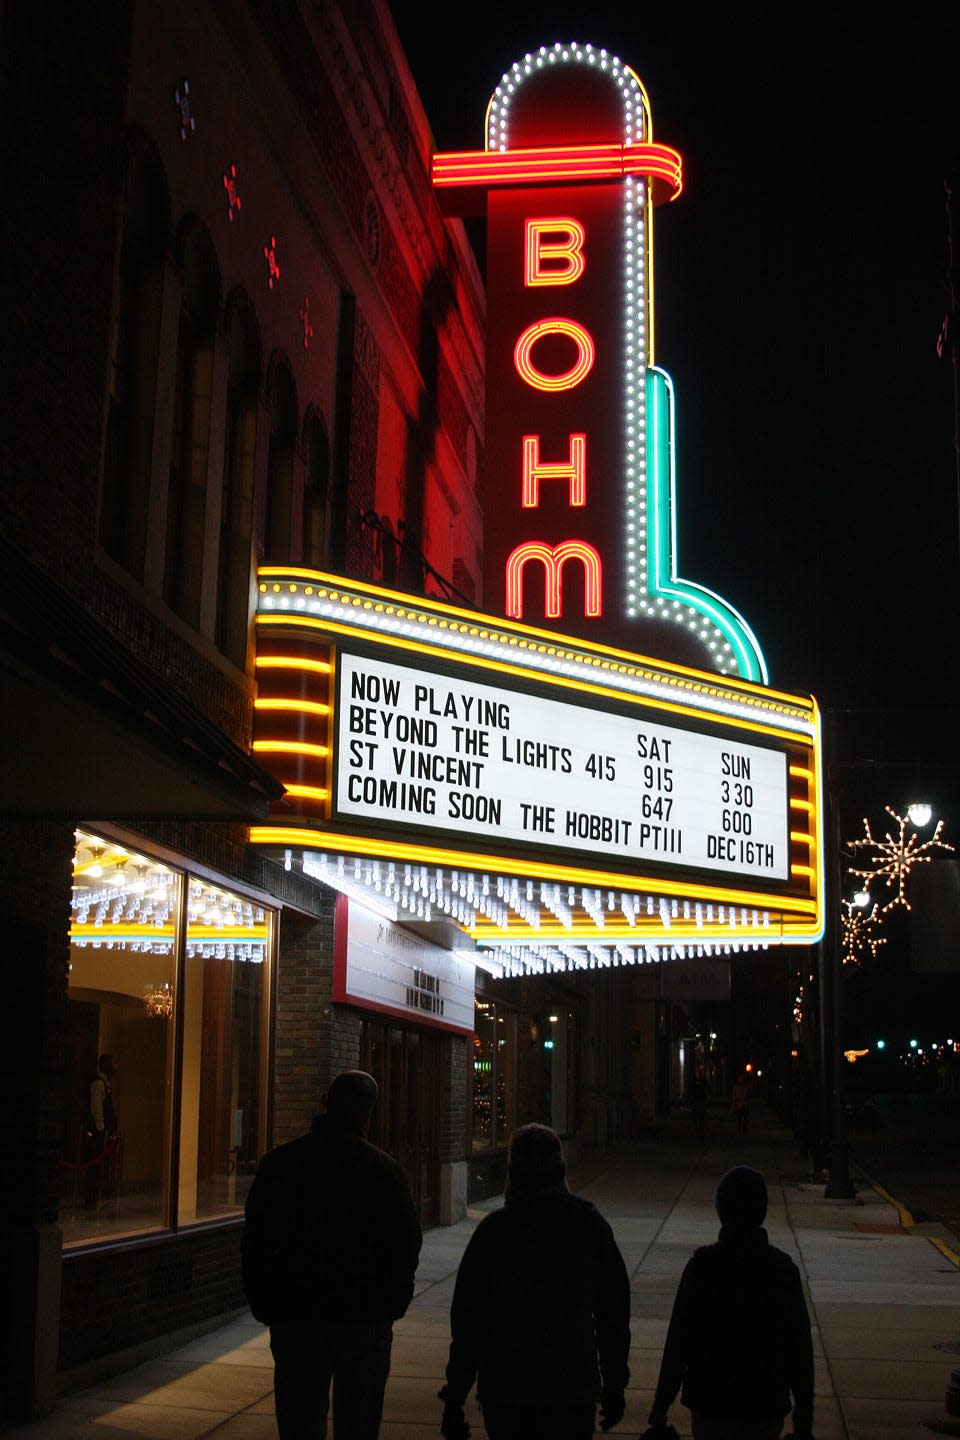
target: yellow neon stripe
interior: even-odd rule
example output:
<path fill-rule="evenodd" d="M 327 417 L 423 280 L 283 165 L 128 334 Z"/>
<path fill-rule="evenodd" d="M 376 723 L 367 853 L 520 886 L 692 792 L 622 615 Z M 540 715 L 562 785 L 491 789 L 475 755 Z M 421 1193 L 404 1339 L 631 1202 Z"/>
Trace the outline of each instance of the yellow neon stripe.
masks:
<path fill-rule="evenodd" d="M 808 782 L 813 780 L 813 771 L 805 767 L 799 765 L 791 764 L 789 767 L 789 774 L 797 778 L 806 779 Z"/>
<path fill-rule="evenodd" d="M 250 828 L 250 843 L 256 845 L 298 846 L 372 858 L 391 858 L 423 864 L 446 865 L 453 868 L 502 873 L 600 888 L 611 888 L 633 893 L 642 890 L 658 894 L 731 905 L 779 911 L 788 910 L 803 915 L 816 913 L 816 902 L 805 898 L 765 892 L 737 891 L 705 884 L 601 870 L 586 870 L 537 860 L 525 861 L 512 857 L 444 849 L 403 842 L 321 831 L 308 828 L 263 825 Z"/>
<path fill-rule="evenodd" d="M 697 936 L 678 936 L 674 930 L 662 930 L 633 940 L 637 946 L 678 944 L 691 948 L 696 944 L 717 949 L 722 945 L 776 947 L 784 945 L 812 942 L 820 938 L 820 928 L 815 926 L 772 921 L 770 927 L 761 933 L 729 930 L 724 934 L 698 932 Z M 518 925 L 514 932 L 502 936 L 502 948 L 528 948 L 536 945 L 541 932 Z M 559 948 L 561 944 L 580 946 L 594 944 L 602 946 L 608 937 L 602 930 L 593 935 L 566 936 L 558 941 L 551 938 L 547 943 L 553 948 Z M 501 949 L 501 940 L 471 929 L 470 936 L 482 944 Z"/>
<path fill-rule="evenodd" d="M 288 698 L 257 698 L 254 702 L 255 709 L 266 711 L 292 711 L 318 715 L 330 715 L 331 708 L 329 704 L 298 699 Z"/>
<path fill-rule="evenodd" d="M 755 943 L 762 944 L 768 932 L 778 930 L 777 918 L 772 917 L 769 926 L 747 926 L 740 923 L 734 926 L 717 922 L 697 926 L 693 921 L 672 920 L 670 926 L 652 922 L 642 929 L 628 927 L 623 923 L 599 927 L 587 917 L 570 929 L 558 924 L 541 924 L 537 930 L 512 916 L 507 926 L 501 926 L 479 915 L 469 933 L 490 943 L 500 939 L 512 943 L 520 930 L 531 937 L 534 944 L 536 940 L 576 944 L 592 939 L 609 942 L 650 943 L 651 935 L 665 936 L 676 942 L 694 940 L 711 945 L 729 943 L 735 936 L 748 937 Z"/>
<path fill-rule="evenodd" d="M 428 600 L 363 582 L 362 592 L 356 582 L 324 572 L 294 566 L 262 566 L 258 568 L 259 592 L 283 593 L 284 587 L 278 583 L 268 586 L 263 577 L 295 577 L 328 593 L 320 596 L 379 613 L 392 613 L 391 605 L 423 623 L 429 623 L 435 619 L 440 628 L 460 629 L 437 617 L 454 617 L 465 622 L 461 633 L 478 635 L 482 629 L 493 632 L 489 638 L 503 637 L 505 643 L 518 644 L 517 635 L 545 642 L 538 654 L 556 650 L 559 658 L 598 655 L 627 664 L 629 671 L 652 669 L 649 678 L 669 683 L 669 674 L 700 681 L 703 691 L 714 696 L 748 703 L 758 693 L 766 699 L 786 702 L 792 711 L 800 711 L 812 719 L 817 710 L 813 699 L 764 687 L 732 677 L 720 677 L 708 672 L 666 661 L 654 661 L 646 657 L 581 639 L 578 651 L 570 650 L 570 637 L 487 614 L 446 604 L 432 597 Z M 258 624 L 269 614 L 282 616 L 295 623 L 298 613 L 301 620 L 323 625 L 322 618 L 304 616 L 301 612 L 258 612 L 256 620 Z M 299 584 L 287 584 L 287 593 L 296 594 L 300 588 Z"/>
<path fill-rule="evenodd" d="M 328 801 L 330 797 L 330 789 L 301 784 L 285 784 L 286 793 L 295 797 Z"/>
<path fill-rule="evenodd" d="M 813 867 L 793 864 L 790 868 L 791 875 L 805 876 L 812 878 L 815 873 Z"/>
<path fill-rule="evenodd" d="M 330 747 L 323 745 L 300 741 L 273 740 L 255 740 L 252 747 L 255 753 L 285 753 L 309 756 L 322 757 L 328 756 L 330 752 Z"/>
<path fill-rule="evenodd" d="M 314 660 L 296 656 L 257 655 L 255 663 L 258 668 L 305 670 L 313 673 L 328 674 L 332 671 L 332 664 L 327 661 Z"/>
<path fill-rule="evenodd" d="M 473 654 L 436 647 L 383 633 L 362 631 L 361 638 L 366 641 L 446 660 L 453 658 L 465 664 L 528 680 L 532 678 L 571 690 L 575 693 L 592 694 L 613 698 L 634 705 L 716 723 L 722 726 L 775 737 L 799 747 L 810 748 L 814 743 L 813 737 L 780 728 L 774 724 L 737 718 L 687 705 L 610 688 L 590 681 L 561 676 L 547 671 L 533 670 Z M 357 629 L 339 622 L 283 612 L 269 612 L 257 615 L 257 624 L 305 626 L 357 638 Z"/>
<path fill-rule="evenodd" d="M 266 924 L 246 926 L 235 926 L 227 925 L 221 926 L 190 923 L 187 928 L 187 939 L 212 939 L 249 940 L 259 942 L 266 942 L 268 932 Z"/>
<path fill-rule="evenodd" d="M 814 923 L 797 922 L 785 918 L 782 925 L 784 943 L 801 943 L 807 941 L 815 942 L 822 938 L 823 930 L 822 922 L 818 914 Z"/>
<path fill-rule="evenodd" d="M 145 922 L 123 922 L 113 926 L 108 924 L 97 926 L 91 923 L 75 923 L 70 926 L 69 935 L 71 940 L 98 940 L 102 941 L 135 940 L 157 940 L 169 942 L 174 939 L 174 927 L 173 922 L 159 926 Z M 265 942 L 267 937 L 267 927 L 264 923 L 247 926 L 239 925 L 226 925 L 220 926 L 195 923 L 189 923 L 187 929 L 187 940 L 197 939 Z"/>
<path fill-rule="evenodd" d="M 813 846 L 815 842 L 815 837 L 807 833 L 791 831 L 789 837 L 791 841 L 808 845 Z"/>
<path fill-rule="evenodd" d="M 805 811 L 807 813 L 812 814 L 814 809 L 813 803 L 802 799 L 791 798 L 789 804 L 791 808 Z"/>
<path fill-rule="evenodd" d="M 150 939 L 161 941 L 173 941 L 175 932 L 173 922 L 157 925 L 141 922 L 122 923 L 115 925 L 105 924 L 98 926 L 92 923 L 81 923 L 77 922 L 70 925 L 69 935 L 71 940 L 84 940 L 89 939 L 105 941 L 112 940 L 116 941 L 121 936 L 137 940 Z"/>

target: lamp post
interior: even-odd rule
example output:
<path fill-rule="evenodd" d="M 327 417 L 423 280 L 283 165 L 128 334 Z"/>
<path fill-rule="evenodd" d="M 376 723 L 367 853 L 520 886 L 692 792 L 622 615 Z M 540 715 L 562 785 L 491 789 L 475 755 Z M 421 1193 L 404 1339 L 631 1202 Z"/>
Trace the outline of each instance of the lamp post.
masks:
<path fill-rule="evenodd" d="M 824 1003 L 828 995 L 830 1022 L 824 1030 L 825 1062 L 824 1069 L 826 1093 L 832 1100 L 832 1137 L 829 1174 L 824 1193 L 827 1198 L 852 1198 L 854 1191 L 849 1176 L 849 1155 L 844 1097 L 844 1022 L 843 955 L 837 941 L 837 927 L 835 923 L 827 933 L 827 945 L 822 949 L 821 980 Z M 896 861 L 885 856 L 885 866 L 875 873 L 856 869 L 852 872 L 868 881 L 876 874 L 885 875 L 887 885 L 898 884 L 898 895 L 886 908 L 898 903 L 909 905 L 905 898 L 904 882 L 910 866 L 907 857 L 913 853 L 911 839 L 905 846 L 903 838 L 906 820 L 917 829 L 928 826 L 934 811 L 929 803 L 916 801 L 908 807 L 906 817 L 895 816 L 901 823 Z M 827 818 L 829 833 L 827 856 L 827 915 L 835 920 L 839 914 L 839 897 L 843 880 L 838 798 L 831 783 L 827 797 Z M 848 904 L 848 914 L 855 907 L 866 907 L 872 898 L 865 884 Z M 937 846 L 950 849 L 939 840 L 940 824 L 932 837 L 918 848 L 922 851 Z M 867 842 L 855 842 L 878 848 L 871 837 Z M 887 835 L 888 850 L 894 844 Z M 829 766 L 826 779 L 832 779 Z"/>
<path fill-rule="evenodd" d="M 820 947 L 820 990 L 822 1011 L 826 1008 L 826 1024 L 822 1024 L 823 1067 L 826 1110 L 831 1112 L 829 1170 L 824 1192 L 825 1198 L 850 1199 L 856 1195 L 849 1176 L 849 1156 L 844 1098 L 844 1055 L 843 959 L 840 938 L 840 916 L 842 884 L 842 858 L 839 805 L 836 790 L 837 767 L 835 763 L 836 739 L 831 725 L 825 738 L 826 774 L 825 876 L 826 880 L 825 908 L 827 919 L 826 933 Z"/>

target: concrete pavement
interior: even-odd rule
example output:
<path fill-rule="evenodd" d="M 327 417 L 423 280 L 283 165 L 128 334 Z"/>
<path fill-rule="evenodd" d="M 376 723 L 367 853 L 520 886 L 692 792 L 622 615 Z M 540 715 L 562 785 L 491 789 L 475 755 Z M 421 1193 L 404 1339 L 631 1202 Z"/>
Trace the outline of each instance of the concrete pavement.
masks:
<path fill-rule="evenodd" d="M 770 1240 L 794 1256 L 807 1285 L 817 1366 L 816 1440 L 902 1440 L 931 1433 L 921 1428 L 923 1419 L 943 1416 L 943 1393 L 953 1365 L 960 1365 L 960 1278 L 955 1238 L 943 1229 L 903 1229 L 895 1203 L 861 1181 L 855 1202 L 829 1200 L 804 1171 L 804 1157 L 792 1138 L 762 1106 L 755 1106 L 748 1136 L 736 1137 L 726 1113 L 712 1111 L 705 1136 L 693 1136 L 685 1116 L 613 1157 L 571 1167 L 571 1187 L 595 1202 L 612 1224 L 632 1278 L 631 1378 L 626 1417 L 614 1433 L 629 1440 L 644 1431 L 678 1274 L 693 1248 L 715 1238 L 714 1188 L 720 1175 L 734 1163 L 750 1163 L 765 1172 L 770 1190 Z M 201 1440 L 275 1440 L 270 1356 L 265 1331 L 248 1315 L 136 1369 L 63 1397 L 53 1417 L 8 1431 L 9 1440 Z M 437 1440 L 440 1406 L 434 1397 L 442 1382 L 448 1342 L 448 1312 L 456 1269 L 466 1240 L 482 1214 L 500 1201 L 475 1206 L 459 1225 L 427 1232 L 413 1305 L 398 1325 L 381 1434 L 384 1440 Z M 690 1436 L 689 1415 L 678 1402 L 670 1415 L 681 1436 Z M 477 1440 L 485 1433 L 473 1405 L 467 1412 Z"/>

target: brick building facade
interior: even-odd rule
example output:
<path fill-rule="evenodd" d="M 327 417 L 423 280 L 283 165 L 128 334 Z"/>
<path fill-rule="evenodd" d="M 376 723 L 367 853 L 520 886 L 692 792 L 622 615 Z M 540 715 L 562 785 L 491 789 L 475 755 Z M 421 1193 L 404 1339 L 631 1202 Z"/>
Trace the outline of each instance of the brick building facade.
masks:
<path fill-rule="evenodd" d="M 2 806 L 5 909 L 13 928 L 3 965 L 13 1021 L 4 1059 L 4 1213 L 0 1257 L 3 1333 L 0 1420 L 45 1413 L 61 1387 L 133 1361 L 243 1305 L 237 1261 L 243 1194 L 259 1152 L 303 1129 L 332 1073 L 372 1059 L 438 1118 L 431 1165 L 467 1165 L 468 1039 L 392 1025 L 331 1000 L 334 892 L 248 846 L 247 831 L 282 793 L 252 747 L 256 690 L 252 622 L 256 566 L 263 561 L 320 567 L 421 591 L 447 576 L 468 601 L 477 595 L 481 538 L 475 474 L 482 445 L 483 285 L 461 229 L 442 220 L 429 188 L 427 126 L 384 0 L 142 3 L 65 15 L 60 6 L 3 10 L 5 224 L 2 532 L 7 581 L 0 642 L 5 694 Z M 117 1133 L 89 1118 L 94 1079 L 103 1053 L 114 1052 Z M 441 1220 L 452 1202 L 433 1183 L 419 1196 L 425 1221 Z"/>

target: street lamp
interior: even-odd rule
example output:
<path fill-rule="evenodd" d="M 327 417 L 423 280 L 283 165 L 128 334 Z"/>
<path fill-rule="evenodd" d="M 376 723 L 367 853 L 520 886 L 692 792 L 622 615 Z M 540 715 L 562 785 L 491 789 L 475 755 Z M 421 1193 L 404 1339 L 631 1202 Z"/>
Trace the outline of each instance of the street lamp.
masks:
<path fill-rule="evenodd" d="M 907 814 L 912 824 L 919 829 L 928 825 L 932 817 L 932 808 L 928 803 L 916 802 L 908 806 Z"/>
<path fill-rule="evenodd" d="M 840 927 L 843 869 L 836 756 L 837 738 L 834 726 L 825 726 L 824 758 L 826 815 L 824 825 L 826 930 L 819 947 L 820 1038 L 822 1084 L 821 1103 L 822 1135 L 830 1134 L 829 1169 L 824 1194 L 826 1198 L 853 1198 L 855 1193 L 850 1179 L 844 1098 L 843 1011 L 842 950 Z"/>

